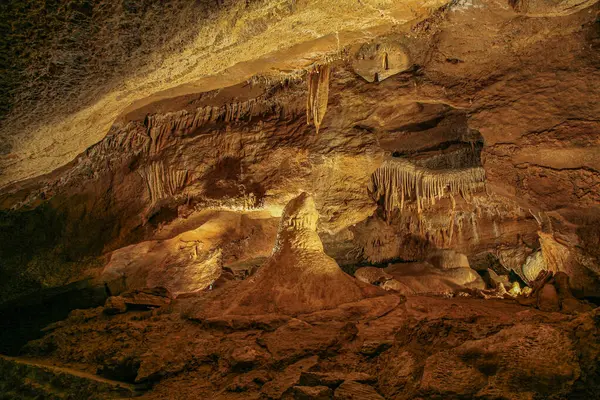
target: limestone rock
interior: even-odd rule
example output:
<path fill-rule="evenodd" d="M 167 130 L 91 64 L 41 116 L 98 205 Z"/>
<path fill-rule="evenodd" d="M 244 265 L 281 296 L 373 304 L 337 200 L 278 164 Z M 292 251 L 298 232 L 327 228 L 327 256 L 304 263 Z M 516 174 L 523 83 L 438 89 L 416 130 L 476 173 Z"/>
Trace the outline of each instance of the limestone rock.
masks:
<path fill-rule="evenodd" d="M 452 250 L 439 250 L 429 255 L 427 261 L 436 267 L 440 269 L 469 268 L 470 268 L 470 264 L 466 255 Z"/>
<path fill-rule="evenodd" d="M 390 312 L 406 301 L 406 297 L 395 294 L 387 294 L 381 296 L 364 299 L 357 302 L 347 303 L 343 304 L 336 309 L 319 311 L 313 313 L 300 315 L 301 320 L 312 324 L 325 322 L 344 321 L 358 321 L 362 319 L 370 320 L 375 319 Z"/>
<path fill-rule="evenodd" d="M 228 391 L 233 392 L 244 392 L 246 391 L 260 389 L 264 384 L 272 379 L 271 375 L 268 371 L 262 370 L 253 370 L 245 374 L 240 375 L 234 378 L 234 380 L 227 388 Z"/>
<path fill-rule="evenodd" d="M 485 283 L 479 274 L 474 270 L 470 268 L 437 268 L 428 263 L 401 263 L 394 264 L 385 269 L 385 272 L 393 276 L 393 280 L 387 281 L 383 288 L 396 290 L 403 294 L 420 293 L 450 293 L 462 288 L 485 289 Z"/>
<path fill-rule="evenodd" d="M 508 291 L 508 293 L 511 297 L 515 297 L 521 294 L 521 290 L 520 286 L 518 282 L 512 282 Z"/>
<path fill-rule="evenodd" d="M 360 352 L 365 355 L 369 356 L 373 356 L 381 353 L 389 348 L 393 345 L 393 341 L 383 338 L 378 340 L 367 340 L 362 344 Z"/>
<path fill-rule="evenodd" d="M 541 271 L 548 269 L 545 261 L 541 251 L 538 251 L 528 256 L 525 262 L 522 267 L 522 272 L 525 278 L 531 282 L 535 280 Z"/>
<path fill-rule="evenodd" d="M 317 390 L 305 387 L 326 387 L 332 391 L 339 390 L 337 397 L 383 398 L 506 398 L 524 400 L 534 398 L 569 398 L 585 394 L 592 399 L 596 389 L 595 374 L 598 355 L 598 312 L 585 312 L 575 316 L 542 312 L 536 309 L 523 307 L 512 301 L 485 301 L 475 298 L 449 298 L 409 295 L 401 306 L 382 308 L 374 313 L 365 313 L 355 304 L 347 313 L 327 314 L 304 321 L 305 315 L 300 315 L 273 331 L 264 330 L 257 325 L 245 325 L 241 328 L 208 326 L 187 319 L 178 312 L 186 312 L 185 302 L 192 308 L 200 307 L 202 298 L 178 298 L 169 313 L 133 313 L 113 318 L 103 316 L 101 308 L 75 313 L 44 337 L 28 346 L 22 353 L 59 370 L 64 362 L 77 369 L 69 374 L 97 371 L 107 378 L 143 383 L 148 398 L 170 398 L 175 393 L 184 398 L 256 399 L 261 398 L 292 399 L 296 395 L 316 395 Z M 12 379 L 21 372 L 4 369 L 0 377 L 0 387 L 9 393 L 13 390 L 26 390 L 38 381 L 46 389 L 54 390 L 53 384 L 39 375 L 28 375 L 28 380 Z M 361 301 L 379 301 L 399 296 L 388 295 Z M 76 390 L 70 386 L 60 386 L 62 391 Z"/>
<path fill-rule="evenodd" d="M 586 0 L 582 1 L 576 0 L 559 0 L 555 1 L 543 0 L 514 0 L 509 3 L 516 12 L 535 17 L 543 17 L 561 15 L 567 15 L 590 6 L 595 2 L 592 0 Z"/>
<path fill-rule="evenodd" d="M 331 349 L 339 348 L 340 346 L 353 339 L 357 332 L 355 324 L 347 322 L 339 322 L 335 321 L 310 324 L 304 321 L 297 319 L 292 319 L 286 324 L 274 331 L 266 334 L 262 337 L 261 341 L 272 356 L 274 360 L 282 362 L 288 360 L 292 360 L 314 354 L 319 354 Z"/>
<path fill-rule="evenodd" d="M 355 55 L 352 60 L 352 67 L 355 72 L 369 82 L 378 82 L 403 71 L 409 68 L 410 64 L 409 58 L 406 52 L 399 43 L 391 41 L 387 41 L 383 43 L 370 43 L 362 45 Z"/>
<path fill-rule="evenodd" d="M 242 370 L 247 369 L 252 367 L 264 357 L 262 354 L 263 352 L 249 346 L 242 347 L 236 348 L 231 352 L 229 359 L 228 359 L 231 365 L 234 370 Z"/>
<path fill-rule="evenodd" d="M 400 390 L 403 390 L 414 381 L 413 377 L 417 369 L 421 368 L 421 364 L 410 351 L 403 350 L 396 353 L 392 350 L 388 356 L 384 358 L 384 367 L 381 373 L 378 377 L 379 381 L 379 387 L 381 392 L 386 398 L 390 398 Z"/>
<path fill-rule="evenodd" d="M 293 395 L 295 400 L 327 400 L 331 399 L 333 392 L 329 387 L 325 386 L 293 386 Z"/>
<path fill-rule="evenodd" d="M 381 286 L 382 285 L 389 280 L 393 278 L 391 275 L 386 273 L 382 268 L 372 267 L 362 267 L 357 269 L 354 275 L 357 279 L 365 283 Z"/>
<path fill-rule="evenodd" d="M 313 356 L 301 360 L 289 366 L 278 376 L 274 379 L 266 383 L 262 388 L 261 393 L 265 395 L 267 398 L 278 399 L 285 393 L 289 391 L 291 392 L 293 386 L 299 385 L 300 376 L 303 371 L 307 371 L 312 367 L 317 364 L 318 356 Z"/>
<path fill-rule="evenodd" d="M 416 292 L 412 288 L 405 284 L 395 279 L 392 279 L 385 281 L 383 285 L 381 287 L 385 290 L 392 290 L 400 293 L 404 295 L 411 294 L 415 293 Z"/>
<path fill-rule="evenodd" d="M 152 288 L 147 288 L 134 290 L 123 293 L 120 296 L 128 307 L 141 308 L 157 308 L 165 306 L 171 303 L 172 299 L 172 295 L 166 288 L 160 287 L 156 287 Z"/>
<path fill-rule="evenodd" d="M 576 298 L 572 294 L 570 288 L 569 281 L 569 277 L 566 273 L 562 272 L 557 272 L 554 276 L 554 286 L 556 287 L 560 303 L 561 311 L 566 313 L 581 312 L 590 311 L 591 307 L 588 305 L 581 302 Z"/>
<path fill-rule="evenodd" d="M 276 314 L 256 315 L 245 316 L 233 315 L 227 315 L 208 318 L 205 318 L 201 310 L 197 315 L 190 316 L 189 318 L 203 323 L 205 326 L 218 329 L 243 330 L 247 330 L 260 329 L 266 331 L 273 331 L 286 323 L 290 320 L 289 316 Z"/>
<path fill-rule="evenodd" d="M 506 275 L 499 275 L 494 271 L 493 270 L 488 268 L 486 271 L 487 278 L 489 282 L 488 282 L 492 288 L 496 288 L 501 284 L 506 288 L 510 288 L 511 286 L 510 280 L 508 276 Z"/>
<path fill-rule="evenodd" d="M 424 371 L 421 380 L 421 390 L 426 393 L 456 393 L 465 396 L 472 396 L 480 390 L 487 382 L 486 376 L 475 367 L 467 364 L 460 363 L 456 363 L 456 358 L 449 357 L 445 354 L 440 354 L 428 358 L 425 364 Z"/>
<path fill-rule="evenodd" d="M 493 397 L 501 395 L 514 399 L 530 399 L 534 392 L 541 396 L 564 396 L 579 377 L 580 371 L 572 344 L 567 336 L 555 329 L 547 326 L 518 325 L 503 330 L 497 334 L 480 340 L 468 341 L 451 351 L 438 353 L 427 360 L 421 383 L 422 394 L 435 393 L 442 395 L 456 395 L 470 397 Z"/>
<path fill-rule="evenodd" d="M 104 313 L 111 315 L 115 314 L 126 313 L 127 309 L 126 303 L 124 298 L 120 296 L 110 296 L 106 301 L 104 308 Z"/>
<path fill-rule="evenodd" d="M 371 386 L 351 381 L 346 381 L 337 388 L 334 393 L 334 400 L 383 400 L 384 398 Z"/>
<path fill-rule="evenodd" d="M 344 381 L 353 381 L 361 383 L 375 383 L 377 379 L 365 373 L 355 372 L 348 373 L 340 372 L 302 372 L 300 379 L 300 384 L 306 386 L 325 386 L 334 389 L 341 385 Z"/>
<path fill-rule="evenodd" d="M 0 389 L 6 398 L 17 399 L 38 398 L 57 399 L 64 398 L 64 389 L 69 387 L 69 395 L 75 398 L 81 398 L 102 400 L 138 397 L 142 393 L 133 385 L 122 382 L 104 379 L 93 374 L 83 372 L 69 368 L 55 366 L 28 360 L 21 360 L 1 355 L 0 360 Z"/>

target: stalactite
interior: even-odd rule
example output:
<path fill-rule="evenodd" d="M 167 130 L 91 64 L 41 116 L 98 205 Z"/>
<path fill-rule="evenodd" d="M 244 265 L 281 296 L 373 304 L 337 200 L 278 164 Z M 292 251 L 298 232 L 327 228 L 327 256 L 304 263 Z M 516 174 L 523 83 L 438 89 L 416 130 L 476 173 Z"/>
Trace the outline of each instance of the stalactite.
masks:
<path fill-rule="evenodd" d="M 88 158 L 99 157 L 105 158 L 115 157 L 121 160 L 123 153 L 127 153 L 136 155 L 145 150 L 151 139 L 145 134 L 144 130 L 134 123 L 130 123 L 124 127 L 117 128 L 114 125 L 104 139 L 95 146 L 92 146 L 87 152 Z"/>
<path fill-rule="evenodd" d="M 427 203 L 432 205 L 447 194 L 456 195 L 462 195 L 465 199 L 469 199 L 473 193 L 484 186 L 485 178 L 485 170 L 479 167 L 450 170 L 432 170 L 417 166 L 404 159 L 394 158 L 386 160 L 372 175 L 369 189 L 375 200 L 383 199 L 383 205 L 388 220 L 395 209 L 403 210 L 406 201 L 413 191 L 418 214 L 421 214 Z"/>
<path fill-rule="evenodd" d="M 138 170 L 139 175 L 143 178 L 147 186 L 151 199 L 152 203 L 154 203 L 161 199 L 177 194 L 185 185 L 188 175 L 187 171 L 183 170 L 174 170 L 164 166 L 163 162 L 154 162 Z"/>
<path fill-rule="evenodd" d="M 452 202 L 452 208 L 450 214 L 450 225 L 448 229 L 449 231 L 449 241 L 448 245 L 452 243 L 454 228 L 455 222 L 456 202 L 452 193 L 450 193 L 450 197 Z"/>
<path fill-rule="evenodd" d="M 165 147 L 175 132 L 179 132 L 184 135 L 192 131 L 209 123 L 213 123 L 220 120 L 226 123 L 274 113 L 279 113 L 286 108 L 286 102 L 282 99 L 252 99 L 242 102 L 229 103 L 219 107 L 211 106 L 200 107 L 193 111 L 184 110 L 160 115 L 148 115 L 145 122 L 147 131 L 147 135 L 150 139 L 147 145 L 147 150 L 150 155 L 156 154 Z"/>
<path fill-rule="evenodd" d="M 308 73 L 307 80 L 308 87 L 306 112 L 307 114 L 307 124 L 314 123 L 318 135 L 321 124 L 327 109 L 330 76 L 331 70 L 329 64 L 324 64 L 316 67 Z"/>
<path fill-rule="evenodd" d="M 258 74 L 251 77 L 247 82 L 251 85 L 260 85 L 268 87 L 273 87 L 280 86 L 278 87 L 288 86 L 294 84 L 300 83 L 304 81 L 307 71 L 303 69 L 300 69 L 289 72 L 276 72 L 268 75 Z"/>
<path fill-rule="evenodd" d="M 472 215 L 471 218 L 471 224 L 473 236 L 473 242 L 476 244 L 478 244 L 480 240 L 479 239 L 478 225 L 477 224 L 476 215 Z"/>

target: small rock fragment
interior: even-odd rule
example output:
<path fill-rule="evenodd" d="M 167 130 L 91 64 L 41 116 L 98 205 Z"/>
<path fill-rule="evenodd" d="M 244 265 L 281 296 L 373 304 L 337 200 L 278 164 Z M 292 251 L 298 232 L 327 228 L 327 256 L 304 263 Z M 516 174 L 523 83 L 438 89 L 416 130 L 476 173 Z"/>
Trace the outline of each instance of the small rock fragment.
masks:
<path fill-rule="evenodd" d="M 171 303 L 172 296 L 168 289 L 160 287 L 154 287 L 152 288 L 137 289 L 121 294 L 121 295 L 126 305 L 135 307 L 136 308 L 145 309 L 162 307 Z"/>
<path fill-rule="evenodd" d="M 335 390 L 334 397 L 335 400 L 383 400 L 384 398 L 376 392 L 376 390 L 371 386 L 352 381 L 347 381 L 342 384 Z"/>
<path fill-rule="evenodd" d="M 370 340 L 364 342 L 361 348 L 360 352 L 365 355 L 372 356 L 379 354 L 390 348 L 394 342 L 391 340 Z"/>
<path fill-rule="evenodd" d="M 114 315 L 127 312 L 127 307 L 125 301 L 122 296 L 110 296 L 106 301 L 104 307 L 104 313 L 110 315 Z"/>
<path fill-rule="evenodd" d="M 373 383 L 377 380 L 370 375 L 365 373 L 357 372 L 343 373 L 345 372 L 311 372 L 307 371 L 301 373 L 300 380 L 300 385 L 307 386 L 326 386 L 331 388 L 335 388 L 341 385 L 345 381 L 353 381 L 361 383 Z"/>
<path fill-rule="evenodd" d="M 293 395 L 295 400 L 327 400 L 331 399 L 332 391 L 329 387 L 325 386 L 293 386 Z"/>
<path fill-rule="evenodd" d="M 229 361 L 233 369 L 237 370 L 250 368 L 255 364 L 260 357 L 259 352 L 255 349 L 249 346 L 245 346 L 240 348 L 235 348 L 232 352 L 229 358 Z"/>

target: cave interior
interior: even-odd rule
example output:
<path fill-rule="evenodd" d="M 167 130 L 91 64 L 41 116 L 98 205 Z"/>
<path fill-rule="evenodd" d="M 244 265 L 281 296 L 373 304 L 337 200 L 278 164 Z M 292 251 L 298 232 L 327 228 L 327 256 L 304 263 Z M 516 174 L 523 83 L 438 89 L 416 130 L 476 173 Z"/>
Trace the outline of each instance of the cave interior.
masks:
<path fill-rule="evenodd" d="M 22 2 L 14 0 L 0 6 L 3 27 L 0 132 L 0 399 L 437 399 L 600 399 L 600 1 L 586 0 L 318 1 L 314 0 L 120 1 L 63 0 Z"/>

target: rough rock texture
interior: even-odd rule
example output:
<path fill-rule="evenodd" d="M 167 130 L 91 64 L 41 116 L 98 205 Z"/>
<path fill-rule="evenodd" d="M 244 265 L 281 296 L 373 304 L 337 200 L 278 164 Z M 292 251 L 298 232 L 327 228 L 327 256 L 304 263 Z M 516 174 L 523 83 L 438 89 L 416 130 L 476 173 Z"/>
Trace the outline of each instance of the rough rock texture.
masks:
<path fill-rule="evenodd" d="M 123 289 L 135 289 L 163 285 L 175 294 L 202 290 L 208 287 L 220 277 L 224 270 L 239 269 L 244 268 L 240 263 L 252 261 L 270 255 L 278 223 L 278 218 L 272 218 L 270 214 L 258 212 L 238 213 L 221 211 L 213 213 L 209 211 L 198 216 L 197 221 L 186 221 L 187 224 L 197 222 L 199 226 L 170 238 L 169 236 L 178 232 L 161 232 L 160 237 L 169 239 L 146 241 L 116 250 L 109 254 L 110 259 L 99 274 L 97 281 L 105 283 L 111 287 L 116 283 L 122 284 Z M 261 259 L 258 263 L 259 267 L 265 261 Z"/>
<path fill-rule="evenodd" d="M 352 305 L 280 321 L 277 326 L 241 325 L 228 327 L 197 322 L 189 311 L 201 308 L 211 293 L 205 292 L 194 297 L 177 299 L 170 306 L 152 311 L 136 311 L 108 316 L 100 308 L 76 312 L 40 340 L 29 343 L 22 351 L 28 358 L 20 363 L 54 364 L 53 369 L 72 375 L 78 373 L 90 379 L 146 384 L 142 399 L 224 398 L 228 399 L 287 398 L 310 395 L 325 395 L 340 398 L 381 399 L 445 398 L 454 399 L 477 397 L 482 399 L 575 398 L 593 398 L 598 390 L 599 324 L 598 309 L 575 315 L 548 313 L 518 305 L 514 301 L 412 296 L 385 309 L 380 308 L 383 297 L 366 299 Z M 27 384 L 14 380 L 18 370 L 12 362 L 1 364 L 0 386 L 14 383 L 11 390 L 28 399 L 26 390 L 45 378 L 33 374 Z M 37 390 L 42 393 L 56 389 L 42 385 Z M 262 316 L 251 316 L 258 322 Z"/>
<path fill-rule="evenodd" d="M 386 282 L 393 278 L 393 276 L 385 272 L 384 269 L 375 267 L 361 267 L 355 271 L 354 276 L 362 282 L 371 284 L 376 285 L 382 285 Z"/>
<path fill-rule="evenodd" d="M 0 383 L 0 391 L 3 398 L 12 399 L 30 399 L 34 398 L 53 399 L 65 398 L 65 395 L 71 398 L 82 398 L 98 400 L 107 399 L 132 398 L 143 394 L 141 388 L 122 382 L 109 380 L 98 376 L 73 369 L 56 366 L 34 360 L 20 359 L 0 356 L 0 368 L 3 377 Z M 65 394 L 65 388 L 69 389 Z"/>
<path fill-rule="evenodd" d="M 403 26 L 421 20 L 445 4 L 445 0 L 386 2 L 367 0 L 361 3 L 349 0 L 328 4 L 317 1 L 258 1 L 232 0 L 190 3 L 184 0 L 165 3 L 106 1 L 96 4 L 65 0 L 52 3 L 34 2 L 30 4 L 12 3 L 2 8 L 2 19 L 13 22 L 12 28 L 3 29 L 4 58 L 15 61 L 6 65 L 7 74 L 2 86 L 12 90 L 2 96 L 2 111 L 12 110 L 3 126 L 0 185 L 49 172 L 69 161 L 88 147 L 101 140 L 119 115 L 127 115 L 157 101 L 238 84 L 258 74 L 274 75 L 277 80 L 280 71 L 304 68 L 314 61 L 326 56 L 335 56 L 346 46 L 367 41 L 375 34 L 388 31 L 394 26 Z"/>
<path fill-rule="evenodd" d="M 403 294 L 426 293 L 452 293 L 457 290 L 465 288 L 481 289 L 485 289 L 485 283 L 479 274 L 474 270 L 468 267 L 444 268 L 436 267 L 428 263 L 407 263 L 405 264 L 394 264 L 386 268 L 385 272 L 389 274 L 393 279 L 387 281 L 384 285 L 384 289 L 389 289 L 398 291 Z"/>
<path fill-rule="evenodd" d="M 441 352 L 427 359 L 421 381 L 421 388 L 427 393 L 440 395 L 445 397 L 459 394 L 483 398 L 495 398 L 509 394 L 510 398 L 519 399 L 527 399 L 538 396 L 559 398 L 568 395 L 573 384 L 580 376 L 580 368 L 570 339 L 555 329 L 547 326 L 535 326 L 518 324 L 488 338 L 468 341 L 447 352 Z"/>
<path fill-rule="evenodd" d="M 234 314 L 238 315 L 280 313 L 292 315 L 334 308 L 344 303 L 356 302 L 362 298 L 379 295 L 379 291 L 354 279 L 343 272 L 334 260 L 324 253 L 321 241 L 316 232 L 318 215 L 313 198 L 306 193 L 302 193 L 287 204 L 283 212 L 272 255 L 256 274 L 236 287 L 234 297 L 225 299 L 226 303 L 220 305 L 216 313 Z"/>
<path fill-rule="evenodd" d="M 104 312 L 107 314 L 116 314 L 123 313 L 127 311 L 127 306 L 123 297 L 119 296 L 110 296 L 106 301 L 104 307 Z"/>
<path fill-rule="evenodd" d="M 555 274 L 551 271 L 543 270 L 533 282 L 531 288 L 528 287 L 519 293 L 512 289 L 509 293 L 512 297 L 519 296 L 517 299 L 520 304 L 533 306 L 543 311 L 552 312 L 556 312 L 561 311 L 567 313 L 572 313 L 583 312 L 591 310 L 591 306 L 587 302 L 579 300 L 573 296 L 569 282 L 569 278 L 567 274 L 563 272 L 558 272 Z"/>

